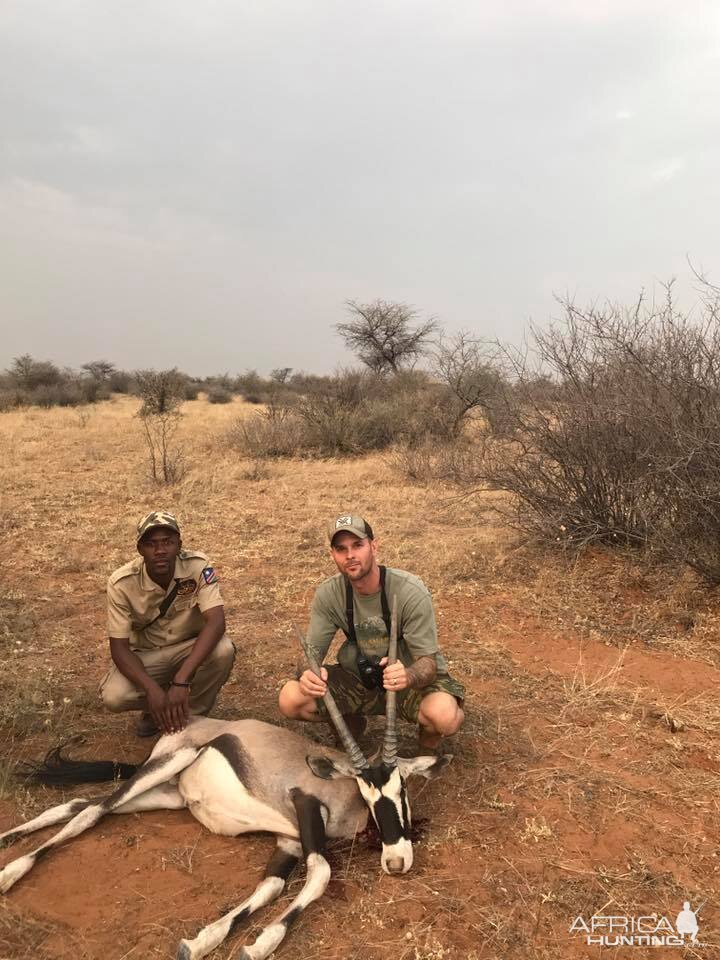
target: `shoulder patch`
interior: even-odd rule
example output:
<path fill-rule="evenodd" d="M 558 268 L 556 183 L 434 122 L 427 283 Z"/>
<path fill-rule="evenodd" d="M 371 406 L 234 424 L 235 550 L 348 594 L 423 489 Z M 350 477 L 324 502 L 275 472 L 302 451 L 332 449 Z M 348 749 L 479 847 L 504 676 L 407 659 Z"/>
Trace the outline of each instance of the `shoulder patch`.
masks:
<path fill-rule="evenodd" d="M 213 567 L 207 566 L 201 572 L 204 580 L 206 584 L 210 585 L 218 582 L 218 578 L 216 573 Z"/>

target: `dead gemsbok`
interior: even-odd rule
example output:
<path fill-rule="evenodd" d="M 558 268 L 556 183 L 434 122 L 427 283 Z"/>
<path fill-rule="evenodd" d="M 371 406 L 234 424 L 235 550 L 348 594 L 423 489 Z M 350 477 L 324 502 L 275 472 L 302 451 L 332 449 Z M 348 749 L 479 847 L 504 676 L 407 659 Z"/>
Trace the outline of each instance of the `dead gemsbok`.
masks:
<path fill-rule="evenodd" d="M 32 820 L 0 836 L 0 847 L 41 828 L 68 821 L 59 832 L 30 852 L 12 861 L 0 873 L 0 891 L 5 893 L 54 847 L 88 829 L 108 813 L 131 813 L 149 810 L 188 808 L 210 831 L 231 837 L 248 831 L 267 831 L 277 835 L 277 847 L 266 868 L 265 877 L 246 900 L 178 947 L 177 960 L 195 960 L 208 954 L 256 910 L 277 898 L 302 854 L 306 863 L 306 882 L 297 896 L 238 956 L 244 960 L 263 960 L 279 946 L 293 920 L 325 891 L 331 873 L 324 852 L 326 838 L 351 838 L 366 827 L 369 809 L 378 828 L 382 844 L 381 867 L 388 873 L 404 873 L 412 867 L 411 817 L 404 779 L 414 773 L 430 778 L 445 766 L 451 757 L 398 758 L 394 692 L 386 692 L 386 726 L 381 761 L 372 766 L 357 745 L 329 692 L 324 700 L 347 754 L 321 746 L 285 729 L 254 720 L 224 721 L 203 718 L 191 721 L 183 732 L 161 737 L 145 763 L 122 771 L 131 777 L 106 798 L 93 801 L 77 799 L 52 808 Z M 47 773 L 45 782 L 76 782 L 112 778 L 113 764 L 60 761 L 59 767 Z M 398 648 L 394 603 L 389 656 L 393 663 Z M 319 666 L 306 648 L 309 666 L 319 675 Z"/>

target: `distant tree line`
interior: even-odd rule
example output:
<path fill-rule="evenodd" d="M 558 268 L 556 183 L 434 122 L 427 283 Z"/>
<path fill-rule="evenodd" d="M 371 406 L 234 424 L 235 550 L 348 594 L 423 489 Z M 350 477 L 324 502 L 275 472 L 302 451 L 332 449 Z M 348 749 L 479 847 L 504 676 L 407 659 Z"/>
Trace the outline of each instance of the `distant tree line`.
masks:
<path fill-rule="evenodd" d="M 335 327 L 361 365 L 324 377 L 279 367 L 263 378 L 256 371 L 197 379 L 175 371 L 124 373 L 105 361 L 86 362 L 77 373 L 23 355 L 0 377 L 0 410 L 30 402 L 45 405 L 91 403 L 118 391 L 140 395 L 150 447 L 157 435 L 171 440 L 180 404 L 203 391 L 211 403 L 225 403 L 238 396 L 259 406 L 256 415 L 236 419 L 227 442 L 243 456 L 254 458 L 352 456 L 392 447 L 395 467 L 416 483 L 451 482 L 470 499 L 478 491 L 496 490 L 508 495 L 495 500 L 524 534 L 567 549 L 594 543 L 650 550 L 655 557 L 683 561 L 712 583 L 720 583 L 720 291 L 701 278 L 701 301 L 690 316 L 677 308 L 670 285 L 659 303 L 642 297 L 629 307 L 611 303 L 584 309 L 569 300 L 560 301 L 561 315 L 547 329 L 530 328 L 523 349 L 480 339 L 465 331 L 448 337 L 434 318 L 423 318 L 407 304 L 382 301 L 347 303 L 348 317 Z M 149 403 L 146 388 L 153 376 L 170 377 L 175 397 L 170 415 Z M 157 479 L 170 483 L 180 473 L 164 455 L 165 440 L 152 466 Z"/>
<path fill-rule="evenodd" d="M 30 405 L 48 408 L 53 406 L 72 407 L 109 399 L 113 393 L 143 396 L 142 384 L 143 376 L 147 371 L 123 371 L 107 360 L 95 360 L 84 364 L 77 370 L 24 354 L 15 358 L 7 369 L 0 373 L 0 412 Z M 228 403 L 236 396 L 254 404 L 264 404 L 282 388 L 286 392 L 303 392 L 307 386 L 328 378 L 293 372 L 292 368 L 286 367 L 271 371 L 267 378 L 252 370 L 233 376 L 224 373 L 199 379 L 176 369 L 172 371 L 178 383 L 182 383 L 182 400 L 195 400 L 202 391 L 210 403 Z"/>

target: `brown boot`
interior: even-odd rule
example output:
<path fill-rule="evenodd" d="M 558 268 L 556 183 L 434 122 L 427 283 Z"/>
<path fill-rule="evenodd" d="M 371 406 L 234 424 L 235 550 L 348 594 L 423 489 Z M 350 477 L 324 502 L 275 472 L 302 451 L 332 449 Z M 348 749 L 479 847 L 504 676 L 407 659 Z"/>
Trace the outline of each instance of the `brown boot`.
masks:
<path fill-rule="evenodd" d="M 431 732 L 426 728 L 419 724 L 418 729 L 418 735 L 419 751 L 421 755 L 437 755 L 443 738 L 441 734 Z"/>

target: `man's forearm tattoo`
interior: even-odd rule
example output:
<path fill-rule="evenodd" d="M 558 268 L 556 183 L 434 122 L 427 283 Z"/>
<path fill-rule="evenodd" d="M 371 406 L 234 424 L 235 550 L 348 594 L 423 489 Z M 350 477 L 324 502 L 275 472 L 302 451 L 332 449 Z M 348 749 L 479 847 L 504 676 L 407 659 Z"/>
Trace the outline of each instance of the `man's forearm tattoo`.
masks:
<path fill-rule="evenodd" d="M 430 656 L 423 656 L 414 662 L 410 667 L 406 668 L 406 673 L 409 680 L 410 687 L 415 688 L 423 688 L 432 682 L 436 676 L 437 670 L 435 658 Z"/>

